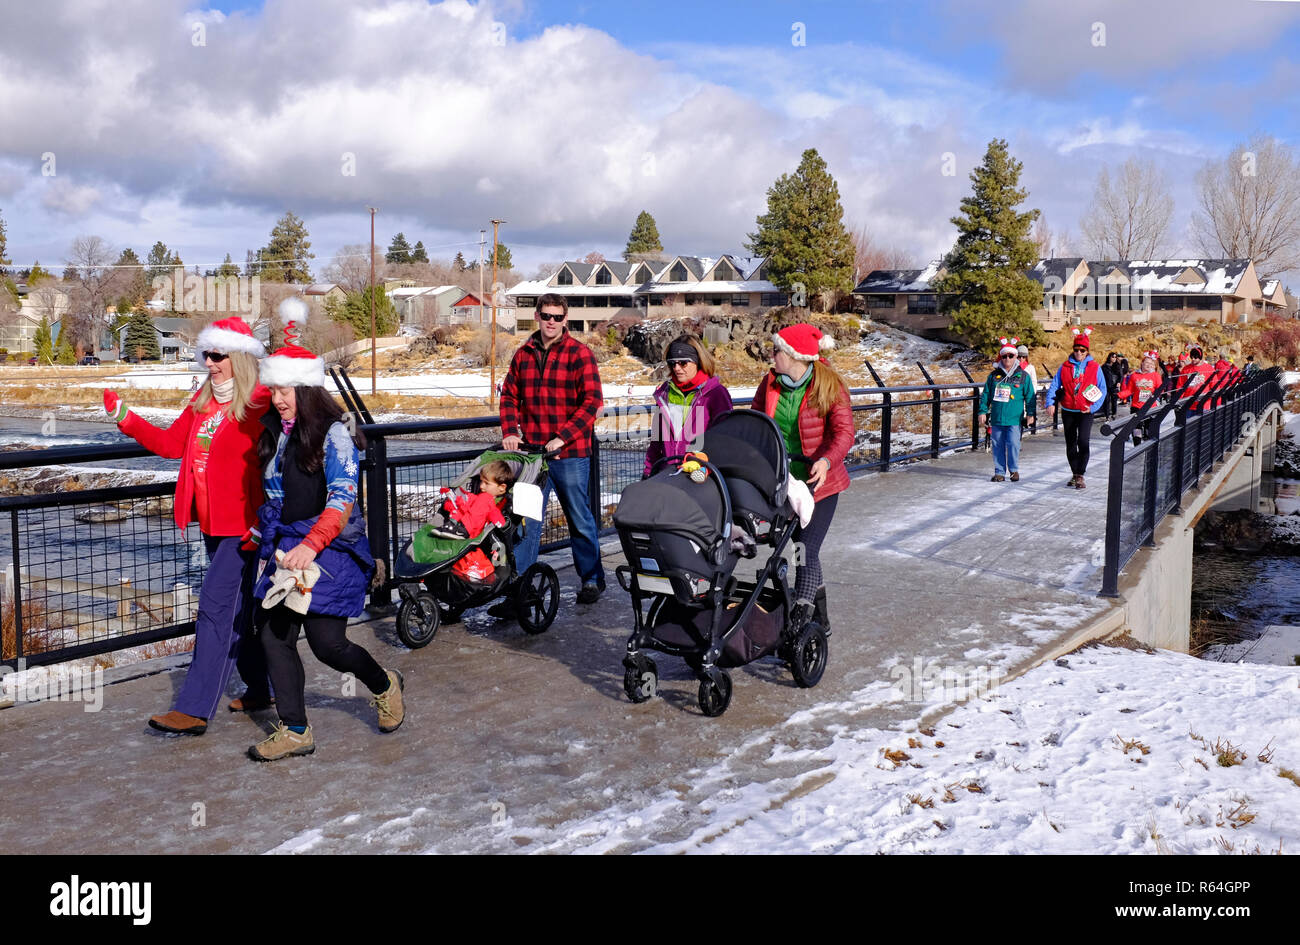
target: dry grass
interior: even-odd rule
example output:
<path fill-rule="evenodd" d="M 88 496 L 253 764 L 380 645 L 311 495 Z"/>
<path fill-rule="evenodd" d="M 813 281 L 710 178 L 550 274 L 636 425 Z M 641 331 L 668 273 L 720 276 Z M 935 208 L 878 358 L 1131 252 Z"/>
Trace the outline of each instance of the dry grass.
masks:
<path fill-rule="evenodd" d="M 1138 757 L 1131 759 L 1137 763 L 1141 763 L 1142 757 L 1150 753 L 1150 747 L 1136 739 L 1125 739 L 1117 734 L 1115 737 L 1122 749 L 1122 753 L 1127 756 L 1131 750 L 1139 753 Z"/>
<path fill-rule="evenodd" d="M 1272 748 L 1272 738 L 1266 745 L 1257 755 L 1257 760 L 1261 763 L 1267 764 L 1271 762 L 1276 750 Z"/>
<path fill-rule="evenodd" d="M 1215 743 L 1210 750 L 1215 756 L 1217 764 L 1222 767 L 1229 767 L 1240 765 L 1247 757 L 1246 753 L 1225 739 L 1216 739 Z"/>
<path fill-rule="evenodd" d="M 911 756 L 901 750 L 895 749 L 883 749 L 882 752 L 886 760 L 890 761 L 894 767 L 899 767 L 906 761 L 910 760 Z"/>
<path fill-rule="evenodd" d="M 145 645 L 138 647 L 136 651 L 141 659 L 151 659 L 191 652 L 194 647 L 194 635 L 190 635 Z"/>
<path fill-rule="evenodd" d="M 61 628 L 48 626 L 50 615 L 42 600 L 24 600 L 22 605 L 23 621 L 23 654 L 34 654 L 51 650 L 61 635 Z M 0 615 L 0 659 L 14 659 L 17 655 L 17 644 L 14 608 L 11 600 L 5 598 Z"/>
<path fill-rule="evenodd" d="M 1282 767 L 1277 770 L 1277 774 L 1281 777 L 1290 781 L 1298 787 L 1300 787 L 1300 774 L 1289 768 Z"/>
<path fill-rule="evenodd" d="M 1235 829 L 1239 829 L 1252 823 L 1256 820 L 1257 814 L 1248 808 L 1248 798 L 1237 801 L 1237 806 L 1222 817 L 1216 825 L 1221 827 L 1227 825 Z"/>
<path fill-rule="evenodd" d="M 928 797 L 922 798 L 919 793 L 911 794 L 907 796 L 908 801 L 912 804 L 923 809 L 932 809 L 934 806 L 934 801 L 932 797 Z"/>

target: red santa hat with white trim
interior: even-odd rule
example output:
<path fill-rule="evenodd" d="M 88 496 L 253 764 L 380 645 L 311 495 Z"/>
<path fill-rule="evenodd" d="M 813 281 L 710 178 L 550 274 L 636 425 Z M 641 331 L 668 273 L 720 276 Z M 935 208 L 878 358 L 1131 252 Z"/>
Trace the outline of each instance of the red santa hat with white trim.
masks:
<path fill-rule="evenodd" d="M 1090 336 L 1093 330 L 1092 325 L 1081 329 L 1076 327 L 1071 329 L 1074 336 L 1073 346 L 1081 346 L 1086 349 L 1090 349 Z"/>
<path fill-rule="evenodd" d="M 999 356 L 1006 354 L 1018 355 L 1019 339 L 1015 337 L 1011 338 L 1002 337 L 1000 340 Z"/>
<path fill-rule="evenodd" d="M 835 348 L 834 339 L 811 324 L 805 323 L 798 323 L 782 329 L 771 337 L 777 350 L 782 351 L 797 361 L 812 362 L 822 358 L 824 352 Z"/>
<path fill-rule="evenodd" d="M 324 360 L 297 344 L 300 327 L 307 322 L 309 308 L 301 298 L 290 297 L 282 301 L 277 309 L 279 317 L 284 324 L 285 344 L 260 362 L 260 380 L 265 386 L 276 387 L 302 386 L 307 387 L 325 387 Z"/>
<path fill-rule="evenodd" d="M 254 337 L 251 329 L 243 319 L 236 316 L 212 322 L 200 331 L 195 347 L 196 362 L 202 363 L 204 352 L 212 351 L 227 355 L 237 352 L 246 353 L 260 359 L 266 355 L 265 347 Z"/>

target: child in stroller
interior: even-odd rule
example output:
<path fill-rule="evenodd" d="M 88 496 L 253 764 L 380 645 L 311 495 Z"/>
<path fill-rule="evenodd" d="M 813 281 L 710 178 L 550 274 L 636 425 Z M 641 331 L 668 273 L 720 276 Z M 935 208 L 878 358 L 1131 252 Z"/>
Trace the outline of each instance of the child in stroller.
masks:
<path fill-rule="evenodd" d="M 702 436 L 706 475 L 692 477 L 666 466 L 624 489 L 614 520 L 628 564 L 615 569 L 620 585 L 632 595 L 635 624 L 623 663 L 625 693 L 636 704 L 654 696 L 658 677 L 656 663 L 642 651 L 651 649 L 683 658 L 699 679 L 698 703 L 705 716 L 720 716 L 729 705 L 733 684 L 725 671 L 775 653 L 787 662 L 798 685 L 809 688 L 819 682 L 828 661 L 827 629 L 794 604 L 787 575 L 794 559 L 793 536 L 800 522 L 790 501 L 789 462 L 783 437 L 772 418 L 756 411 L 740 410 L 720 415 Z M 760 547 L 768 550 L 751 581 L 733 575 L 740 556 L 751 556 Z M 736 542 L 738 530 L 748 540 Z"/>
<path fill-rule="evenodd" d="M 513 548 L 517 529 L 543 527 L 540 521 L 527 521 L 515 509 L 526 505 L 521 496 L 528 493 L 540 506 L 540 488 L 546 474 L 545 454 L 496 449 L 479 454 L 448 489 L 439 490 L 438 511 L 401 549 L 393 568 L 402 602 L 395 617 L 398 636 L 409 648 L 420 648 L 431 642 L 442 622 L 455 623 L 463 610 L 478 607 L 506 594 L 512 594 L 522 629 L 531 634 L 546 632 L 557 614 L 560 582 L 552 567 L 539 561 L 521 575 L 516 574 Z M 450 529 L 451 523 L 464 528 L 464 536 Z M 452 500 L 444 498 L 454 489 Z"/>

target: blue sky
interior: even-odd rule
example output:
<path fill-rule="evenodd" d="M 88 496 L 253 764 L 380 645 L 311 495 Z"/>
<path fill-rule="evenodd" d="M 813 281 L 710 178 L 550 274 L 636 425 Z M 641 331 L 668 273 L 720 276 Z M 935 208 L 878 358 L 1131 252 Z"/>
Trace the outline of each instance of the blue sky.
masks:
<path fill-rule="evenodd" d="M 1197 170 L 1258 131 L 1299 146 L 1300 4 L 1249 0 L 930 0 L 923 2 L 646 3 L 287 0 L 194 7 L 180 0 L 121 0 L 110 19 L 88 16 L 71 0 L 16 10 L 0 43 L 0 108 L 10 119 L 0 146 L 0 201 L 14 261 L 60 262 L 74 236 L 91 233 L 143 253 L 158 238 L 204 266 L 264 244 L 275 218 L 288 209 L 307 219 L 320 270 L 338 248 L 368 239 L 367 203 L 380 206 L 380 239 L 401 230 L 445 256 L 472 246 L 493 215 L 509 220 L 503 236 L 525 268 L 595 250 L 616 255 L 639 209 L 654 213 L 669 250 L 710 255 L 740 249 L 773 179 L 794 167 L 804 147 L 817 147 L 838 179 L 848 224 L 906 252 L 919 266 L 948 248 L 951 217 L 990 138 L 1005 137 L 1024 166 L 1024 183 L 1053 231 L 1076 239 L 1098 170 L 1135 156 L 1164 170 L 1177 207 L 1168 253 L 1199 254 L 1189 230 Z M 41 174 L 43 154 L 57 155 L 58 175 Z M 346 153 L 354 156 L 355 174 L 339 172 Z M 939 173 L 951 153 L 959 173 Z"/>

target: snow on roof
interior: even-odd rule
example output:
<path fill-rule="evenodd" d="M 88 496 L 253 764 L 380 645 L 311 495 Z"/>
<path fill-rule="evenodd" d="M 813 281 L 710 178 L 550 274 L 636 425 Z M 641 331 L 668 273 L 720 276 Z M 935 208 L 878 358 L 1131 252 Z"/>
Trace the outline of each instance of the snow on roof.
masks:
<path fill-rule="evenodd" d="M 1089 274 L 1095 279 L 1101 279 L 1114 268 L 1119 268 L 1130 277 L 1132 290 L 1156 293 L 1223 295 L 1235 292 L 1249 264 L 1247 259 L 1169 259 L 1165 260 L 1104 260 L 1088 262 Z M 1205 278 L 1203 285 L 1181 283 L 1176 280 L 1189 268 Z"/>
<path fill-rule="evenodd" d="M 463 292 L 464 290 L 460 286 L 450 285 L 426 286 L 404 287 L 391 290 L 387 293 L 390 298 L 404 298 L 427 294 L 439 294 L 451 290 Z"/>
<path fill-rule="evenodd" d="M 934 260 L 924 269 L 898 270 L 876 270 L 868 274 L 854 291 L 858 293 L 911 293 L 928 291 L 931 283 L 937 275 L 942 261 Z"/>

